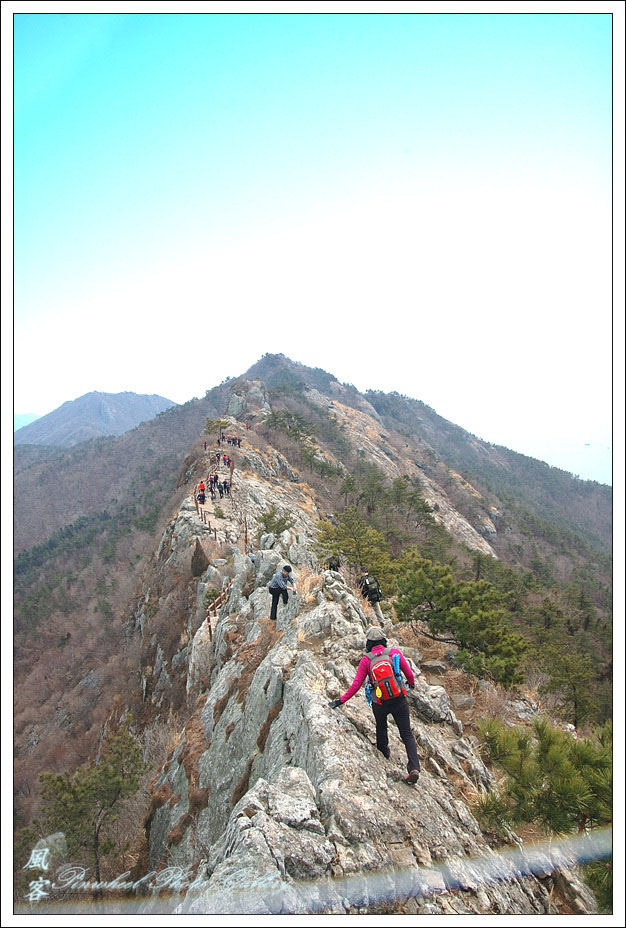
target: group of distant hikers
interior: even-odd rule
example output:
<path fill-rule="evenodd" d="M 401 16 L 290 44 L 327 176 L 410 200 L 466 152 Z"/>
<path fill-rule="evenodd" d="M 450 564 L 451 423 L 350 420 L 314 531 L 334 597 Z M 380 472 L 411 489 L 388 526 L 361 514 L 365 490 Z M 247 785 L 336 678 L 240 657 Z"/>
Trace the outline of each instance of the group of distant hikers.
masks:
<path fill-rule="evenodd" d="M 334 709 L 346 702 L 356 694 L 364 683 L 367 703 L 372 707 L 376 728 L 376 748 L 385 758 L 390 759 L 388 727 L 388 715 L 392 716 L 396 724 L 407 754 L 407 775 L 404 779 L 407 784 L 415 784 L 418 780 L 421 767 L 415 739 L 411 729 L 406 689 L 403 684 L 405 678 L 409 689 L 413 689 L 415 685 L 414 675 L 402 652 L 397 647 L 388 648 L 385 633 L 380 626 L 372 626 L 367 630 L 365 652 L 359 664 L 352 684 L 340 697 L 329 702 L 329 707 Z M 285 565 L 274 574 L 268 585 L 272 600 L 270 620 L 276 622 L 278 605 L 281 598 L 287 605 L 289 588 L 296 592 L 291 566 Z M 378 580 L 364 567 L 358 582 L 361 595 L 380 612 L 381 589 Z M 328 569 L 338 571 L 340 567 L 339 557 L 332 557 L 326 564 Z"/>
<path fill-rule="evenodd" d="M 218 435 L 217 441 L 217 445 L 221 446 L 222 443 L 226 443 L 234 447 L 241 448 L 241 437 L 227 435 L 223 432 Z M 204 450 L 205 452 L 209 449 L 206 441 L 204 443 Z M 247 424 L 245 428 L 250 428 Z"/>
<path fill-rule="evenodd" d="M 222 443 L 226 443 L 229 445 L 240 448 L 241 446 L 241 439 L 242 438 L 228 435 L 222 432 L 220 436 L 218 436 L 217 441 L 219 447 Z"/>
<path fill-rule="evenodd" d="M 398 648 L 389 648 L 383 628 L 373 625 L 366 632 L 365 652 L 360 661 L 352 684 L 340 697 L 329 702 L 329 707 L 335 709 L 353 697 L 364 684 L 367 704 L 371 705 L 376 725 L 376 748 L 385 758 L 390 759 L 388 728 L 388 715 L 393 717 L 407 753 L 407 784 L 417 783 L 421 767 L 415 739 L 411 729 L 406 690 L 403 683 L 406 678 L 409 690 L 415 687 L 415 678 L 408 663 Z M 287 606 L 289 589 L 297 593 L 291 565 L 285 565 L 275 572 L 268 585 L 271 599 L 270 621 L 276 622 L 279 600 Z M 358 582 L 360 593 L 372 606 L 379 621 L 385 622 L 380 605 L 382 594 L 379 582 L 366 568 L 362 568 Z M 230 480 L 220 481 L 217 472 L 208 476 L 208 489 L 213 500 L 217 491 L 221 499 L 225 495 L 230 496 Z M 240 448 L 242 439 L 224 435 L 223 431 L 217 439 L 218 447 L 223 442 Z M 340 558 L 334 554 L 325 562 L 326 569 L 339 572 L 341 568 Z M 215 455 L 215 464 L 218 468 L 223 459 L 224 466 L 230 467 L 232 459 L 218 451 Z M 198 502 L 204 503 L 206 498 L 206 484 L 200 480 L 197 493 Z M 249 552 L 250 561 L 255 564 L 255 555 Z"/>
<path fill-rule="evenodd" d="M 219 451 L 210 453 L 208 465 L 216 470 L 207 476 L 208 491 L 212 501 L 216 499 L 218 493 L 220 499 L 230 496 L 231 486 L 231 480 L 227 478 L 220 480 L 219 475 L 219 469 L 220 465 L 230 469 L 233 462 L 228 455 Z M 222 432 L 217 439 L 218 446 L 223 442 L 236 447 L 241 447 L 241 438 L 228 435 Z M 206 501 L 207 486 L 202 479 L 196 488 L 196 498 L 198 503 L 203 505 Z M 204 445 L 205 452 L 209 449 L 205 440 Z"/>
<path fill-rule="evenodd" d="M 212 500 L 216 500 L 216 492 L 221 500 L 225 496 L 230 496 L 231 486 L 231 481 L 227 478 L 220 480 L 218 474 L 211 474 L 208 478 L 208 490 Z M 196 496 L 198 503 L 203 504 L 206 502 L 206 485 L 202 479 L 198 485 Z"/>

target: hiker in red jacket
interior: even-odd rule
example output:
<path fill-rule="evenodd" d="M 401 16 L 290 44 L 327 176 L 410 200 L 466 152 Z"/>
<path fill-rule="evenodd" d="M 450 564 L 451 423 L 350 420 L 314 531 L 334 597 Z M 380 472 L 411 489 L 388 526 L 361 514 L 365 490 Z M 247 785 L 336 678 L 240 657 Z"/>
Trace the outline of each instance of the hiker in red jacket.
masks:
<path fill-rule="evenodd" d="M 330 702 L 329 706 L 334 709 L 355 695 L 368 677 L 372 695 L 372 707 L 376 724 L 376 747 L 386 758 L 390 758 L 387 721 L 389 713 L 393 716 L 406 750 L 408 775 L 404 781 L 410 784 L 415 783 L 419 777 L 420 763 L 415 739 L 410 726 L 409 708 L 402 680 L 394 666 L 393 657 L 398 654 L 397 664 L 412 690 L 415 684 L 414 674 L 399 648 L 387 648 L 387 641 L 381 628 L 373 625 L 366 633 L 366 652 L 359 664 L 354 680 L 348 689 L 341 697 Z"/>

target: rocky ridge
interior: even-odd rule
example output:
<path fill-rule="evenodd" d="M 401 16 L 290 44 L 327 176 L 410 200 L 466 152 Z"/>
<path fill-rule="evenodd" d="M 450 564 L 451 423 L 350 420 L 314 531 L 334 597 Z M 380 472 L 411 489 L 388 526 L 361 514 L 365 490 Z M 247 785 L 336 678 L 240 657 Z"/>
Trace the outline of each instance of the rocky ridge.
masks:
<path fill-rule="evenodd" d="M 334 384 L 331 398 L 312 388 L 303 392 L 307 400 L 327 413 L 335 422 L 349 443 L 370 462 L 376 465 L 385 476 L 391 479 L 405 475 L 419 479 L 423 495 L 433 510 L 433 518 L 441 524 L 460 542 L 472 549 L 495 558 L 496 554 L 488 539 L 497 533 L 493 520 L 496 514 L 485 504 L 475 527 L 459 513 L 451 503 L 444 489 L 425 473 L 423 462 L 406 442 L 402 448 L 386 434 L 379 415 L 371 404 L 361 397 L 358 407 L 340 399 L 348 391 L 339 384 Z M 267 392 L 262 382 L 244 381 L 237 394 L 236 412 L 241 418 L 262 416 L 271 410 Z M 319 458 L 345 471 L 343 463 L 324 445 L 317 448 Z M 448 476 L 481 502 L 481 495 L 457 473 L 450 471 Z M 254 468 L 259 465 L 252 461 L 250 465 Z M 289 479 L 298 479 L 292 472 Z"/>
<path fill-rule="evenodd" d="M 375 751 L 373 720 L 362 693 L 334 712 L 327 703 L 348 688 L 364 648 L 365 629 L 376 620 L 340 573 L 318 570 L 312 547 L 318 510 L 305 485 L 288 480 L 276 456 L 246 449 L 248 472 L 238 477 L 251 530 L 259 513 L 272 504 L 287 505 L 297 521 L 279 536 L 264 534 L 253 561 L 239 550 L 243 529 L 234 506 L 220 523 L 221 556 L 211 558 L 188 604 L 186 624 L 175 644 L 165 645 L 152 627 L 168 596 L 153 602 L 147 589 L 133 619 L 146 644 L 149 666 L 144 666 L 144 697 L 156 710 L 168 711 L 176 678 L 181 677 L 191 713 L 174 751 L 154 784 L 152 807 L 146 824 L 148 868 L 177 867 L 196 876 L 195 884 L 178 906 L 177 913 L 366 913 L 391 900 L 400 914 L 554 913 L 549 896 L 557 878 L 549 870 L 540 878 L 520 875 L 519 869 L 501 862 L 470 811 L 470 798 L 494 783 L 471 737 L 466 737 L 444 686 L 428 684 L 420 670 L 420 652 L 402 647 L 417 677 L 410 699 L 412 725 L 424 766 L 416 787 L 404 784 L 405 753 L 394 725 L 390 725 L 391 761 Z M 189 498 L 167 528 L 155 559 L 162 572 L 187 562 L 196 543 L 209 546 L 207 529 Z M 279 612 L 277 623 L 270 623 L 267 581 L 285 561 L 293 566 L 299 590 Z M 558 871 L 560 891 L 576 911 L 593 912 L 593 899 L 565 867 Z M 230 590 L 217 619 L 205 618 L 204 596 L 209 588 Z M 473 860 L 500 866 L 498 881 L 485 881 L 475 874 Z M 402 629 L 386 624 L 389 642 L 401 645 Z"/>

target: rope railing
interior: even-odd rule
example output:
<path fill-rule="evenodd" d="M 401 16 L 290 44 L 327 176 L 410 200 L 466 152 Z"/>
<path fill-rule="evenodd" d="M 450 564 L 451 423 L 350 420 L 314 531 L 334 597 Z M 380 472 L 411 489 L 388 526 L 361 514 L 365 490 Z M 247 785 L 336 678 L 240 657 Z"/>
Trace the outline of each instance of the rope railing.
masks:
<path fill-rule="evenodd" d="M 207 604 L 206 611 L 206 618 L 208 622 L 209 634 L 210 641 L 213 641 L 213 631 L 211 617 L 217 617 L 218 611 L 228 598 L 235 578 L 232 578 L 227 585 L 214 600 Z"/>

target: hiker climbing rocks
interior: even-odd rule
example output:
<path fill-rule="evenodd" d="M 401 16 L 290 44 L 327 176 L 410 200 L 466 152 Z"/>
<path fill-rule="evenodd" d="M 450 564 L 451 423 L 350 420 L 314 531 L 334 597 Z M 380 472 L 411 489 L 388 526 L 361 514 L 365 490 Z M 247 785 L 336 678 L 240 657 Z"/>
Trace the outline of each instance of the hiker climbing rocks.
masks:
<path fill-rule="evenodd" d="M 380 627 L 373 626 L 366 632 L 366 652 L 360 662 L 352 684 L 342 696 L 329 703 L 329 707 L 334 709 L 354 696 L 369 676 L 369 681 L 366 687 L 366 696 L 371 703 L 376 725 L 376 748 L 388 759 L 390 755 L 387 721 L 389 713 L 394 718 L 407 753 L 407 776 L 404 781 L 410 784 L 416 783 L 421 768 L 415 739 L 410 726 L 409 708 L 402 679 L 403 673 L 411 690 L 415 684 L 414 676 L 408 663 L 398 648 L 388 648 L 384 632 Z"/>
<path fill-rule="evenodd" d="M 380 585 L 376 577 L 370 574 L 366 568 L 362 568 L 360 578 L 358 584 L 361 591 L 361 595 L 373 606 L 376 616 L 380 621 L 384 621 L 384 617 L 380 606 L 380 602 L 382 595 Z"/>
<path fill-rule="evenodd" d="M 277 617 L 278 600 L 282 597 L 285 606 L 288 601 L 288 585 L 292 586 L 294 592 L 296 592 L 294 580 L 291 575 L 292 569 L 290 565 L 285 565 L 281 570 L 276 572 L 268 585 L 268 589 L 272 597 L 272 603 L 270 615 L 270 620 L 276 621 Z"/>
<path fill-rule="evenodd" d="M 341 566 L 341 562 L 339 556 L 334 555 L 329 557 L 326 564 L 326 569 L 338 572 Z"/>

